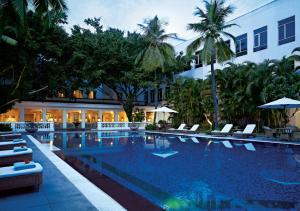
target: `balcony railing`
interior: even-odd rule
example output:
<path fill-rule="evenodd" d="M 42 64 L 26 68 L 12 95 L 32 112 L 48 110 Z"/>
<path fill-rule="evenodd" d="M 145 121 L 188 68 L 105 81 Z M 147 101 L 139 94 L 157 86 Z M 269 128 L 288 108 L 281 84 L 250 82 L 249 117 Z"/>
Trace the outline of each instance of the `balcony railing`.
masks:
<path fill-rule="evenodd" d="M 6 124 L 10 125 L 11 128 L 13 132 L 25 132 L 26 130 L 26 126 L 30 123 L 26 122 L 0 122 L 0 124 Z M 37 131 L 42 132 L 47 132 L 54 131 L 54 123 L 52 122 L 36 122 L 35 125 L 37 129 Z"/>
<path fill-rule="evenodd" d="M 98 130 L 129 130 L 135 127 L 142 130 L 145 129 L 146 125 L 150 123 L 142 122 L 98 122 L 97 129 Z"/>

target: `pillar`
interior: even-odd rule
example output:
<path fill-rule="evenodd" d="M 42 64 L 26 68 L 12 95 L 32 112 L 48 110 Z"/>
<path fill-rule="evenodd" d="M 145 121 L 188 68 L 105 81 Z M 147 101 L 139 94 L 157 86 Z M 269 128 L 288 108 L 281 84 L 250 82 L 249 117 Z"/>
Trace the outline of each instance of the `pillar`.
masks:
<path fill-rule="evenodd" d="M 85 129 L 85 110 L 81 110 L 81 121 L 82 119 L 81 124 L 81 128 L 84 129 Z"/>
<path fill-rule="evenodd" d="M 46 113 L 46 108 L 42 108 L 42 121 L 45 122 L 47 121 L 46 117 L 47 111 Z"/>
<path fill-rule="evenodd" d="M 65 109 L 63 109 L 63 129 L 67 129 L 67 110 Z"/>
<path fill-rule="evenodd" d="M 118 122 L 118 111 L 114 111 L 114 122 Z"/>
<path fill-rule="evenodd" d="M 19 121 L 21 122 L 25 122 L 25 111 L 24 107 L 20 107 L 19 110 L 19 114 L 20 116 Z"/>
<path fill-rule="evenodd" d="M 98 118 L 100 122 L 104 121 L 102 119 L 103 115 L 103 111 L 101 110 L 99 110 L 98 113 Z"/>

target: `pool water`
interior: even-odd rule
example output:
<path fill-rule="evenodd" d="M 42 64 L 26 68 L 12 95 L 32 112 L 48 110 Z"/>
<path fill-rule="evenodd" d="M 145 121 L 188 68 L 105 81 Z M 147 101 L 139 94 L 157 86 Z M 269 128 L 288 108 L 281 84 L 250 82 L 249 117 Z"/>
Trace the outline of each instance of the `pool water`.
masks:
<path fill-rule="evenodd" d="M 284 145 L 264 143 L 236 142 L 225 140 L 213 140 L 171 135 L 162 135 L 146 133 L 126 132 L 90 132 L 63 133 L 47 134 L 38 138 L 43 142 L 49 142 L 63 151 L 66 156 L 74 156 L 94 169 L 108 176 L 114 180 L 146 198 L 153 203 L 168 210 L 263 210 L 300 210 L 300 148 Z"/>

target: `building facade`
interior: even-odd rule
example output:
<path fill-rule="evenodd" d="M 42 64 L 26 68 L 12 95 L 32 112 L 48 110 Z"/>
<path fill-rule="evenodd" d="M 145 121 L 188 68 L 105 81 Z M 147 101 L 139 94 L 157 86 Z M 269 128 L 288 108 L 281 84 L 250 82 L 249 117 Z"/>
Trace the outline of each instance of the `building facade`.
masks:
<path fill-rule="evenodd" d="M 267 59 L 280 59 L 291 54 L 294 48 L 300 47 L 300 29 L 299 25 L 300 21 L 300 2 L 297 0 L 275 0 L 267 4 L 251 11 L 228 22 L 228 24 L 236 24 L 239 26 L 234 26 L 226 30 L 236 38 L 236 43 L 232 40 L 226 40 L 232 50 L 237 55 L 230 62 L 237 63 L 241 63 L 248 61 L 259 63 Z M 205 79 L 210 73 L 210 66 L 202 63 L 198 52 L 196 52 L 195 67 L 180 74 L 181 76 L 201 79 Z M 175 46 L 177 53 L 181 52 L 185 53 L 187 46 L 195 39 L 191 39 Z M 216 69 L 223 69 L 226 65 L 227 62 L 219 65 L 216 60 Z"/>

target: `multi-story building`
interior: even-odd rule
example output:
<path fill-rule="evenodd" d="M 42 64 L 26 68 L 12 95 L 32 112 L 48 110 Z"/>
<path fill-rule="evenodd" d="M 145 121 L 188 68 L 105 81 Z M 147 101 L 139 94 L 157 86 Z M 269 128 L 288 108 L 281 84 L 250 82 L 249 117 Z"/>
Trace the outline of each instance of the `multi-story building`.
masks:
<path fill-rule="evenodd" d="M 226 30 L 236 38 L 236 43 L 232 40 L 227 41 L 232 51 L 236 53 L 236 57 L 230 62 L 241 63 L 248 61 L 258 63 L 262 62 L 266 59 L 280 59 L 285 56 L 289 56 L 295 47 L 300 47 L 300 29 L 299 25 L 300 21 L 300 1 L 296 0 L 275 0 L 271 2 L 229 21 L 228 24 L 236 24 L 239 26 L 234 26 Z M 180 74 L 182 76 L 200 79 L 205 79 L 210 73 L 210 66 L 202 62 L 199 53 L 201 49 L 195 53 L 196 56 L 194 68 L 185 71 Z M 187 47 L 195 38 L 181 43 L 175 46 L 177 53 L 181 52 L 185 52 Z M 222 64 L 218 64 L 216 60 L 216 68 L 221 69 L 226 65 L 226 62 Z"/>
<path fill-rule="evenodd" d="M 235 63 L 241 63 L 245 61 L 250 61 L 258 63 L 266 59 L 278 59 L 290 55 L 293 49 L 300 46 L 300 28 L 298 27 L 300 22 L 300 2 L 297 0 L 275 0 L 267 4 L 249 12 L 228 22 L 237 24 L 239 26 L 228 29 L 228 32 L 232 34 L 236 37 L 236 44 L 232 40 L 228 40 L 228 44 L 237 56 L 231 60 Z M 66 128 L 76 122 L 80 122 L 82 128 L 89 127 L 98 121 L 109 122 L 124 122 L 128 120 L 122 106 L 122 102 L 118 100 L 116 95 L 111 90 L 107 89 L 104 91 L 96 91 L 87 93 L 83 90 L 75 90 L 73 94 L 73 98 L 66 98 L 63 93 L 58 93 L 56 98 L 50 98 L 43 101 L 24 101 L 20 103 L 16 103 L 13 109 L 4 114 L 0 114 L 0 122 L 39 122 L 52 121 L 62 128 Z M 144 95 L 139 96 L 136 103 L 137 107 L 143 109 L 146 115 L 146 121 L 152 122 L 153 118 L 153 112 L 155 100 L 155 90 L 150 88 L 144 92 Z M 197 58 L 192 68 L 179 74 L 180 76 L 191 77 L 197 79 L 205 79 L 210 73 L 210 66 L 203 63 L 199 55 L 200 49 L 196 53 Z M 185 40 L 175 38 L 168 41 L 174 46 L 177 53 L 181 52 L 185 53 L 187 46 L 195 39 Z M 169 92 L 169 86 L 162 85 L 158 91 L 158 102 L 162 105 Z M 300 113 L 297 113 L 295 119 L 296 125 L 300 126 Z M 226 63 L 219 65 L 216 60 L 216 68 L 222 69 Z"/>

